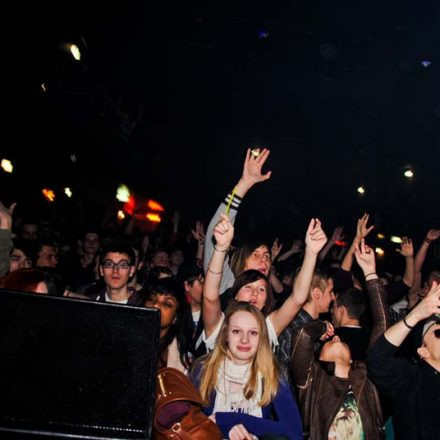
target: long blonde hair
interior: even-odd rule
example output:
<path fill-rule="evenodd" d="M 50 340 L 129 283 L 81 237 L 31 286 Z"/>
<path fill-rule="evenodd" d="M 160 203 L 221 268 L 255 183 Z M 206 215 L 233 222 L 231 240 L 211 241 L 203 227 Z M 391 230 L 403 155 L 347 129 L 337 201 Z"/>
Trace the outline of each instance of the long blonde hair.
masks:
<path fill-rule="evenodd" d="M 275 397 L 277 393 L 279 384 L 279 370 L 270 346 L 269 338 L 265 319 L 262 313 L 255 307 L 247 302 L 241 302 L 233 301 L 226 310 L 225 316 L 215 348 L 204 360 L 201 376 L 200 387 L 201 396 L 207 406 L 209 403 L 209 397 L 217 386 L 217 373 L 220 366 L 228 355 L 228 344 L 227 340 L 228 328 L 231 316 L 237 312 L 244 311 L 249 313 L 256 318 L 260 335 L 258 348 L 255 356 L 252 360 L 250 377 L 244 388 L 244 395 L 246 399 L 250 399 L 257 390 L 258 373 L 260 373 L 263 379 L 263 390 L 261 400 L 257 403 L 262 407 L 268 405 Z"/>

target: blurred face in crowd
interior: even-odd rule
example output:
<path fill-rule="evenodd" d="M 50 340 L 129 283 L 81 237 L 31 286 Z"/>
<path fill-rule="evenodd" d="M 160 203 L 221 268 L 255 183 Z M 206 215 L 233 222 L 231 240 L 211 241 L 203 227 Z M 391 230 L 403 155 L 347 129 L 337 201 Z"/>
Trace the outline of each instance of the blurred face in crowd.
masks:
<path fill-rule="evenodd" d="M 26 268 L 31 268 L 32 266 L 32 260 L 25 255 L 25 254 L 22 250 L 14 248 L 10 256 L 10 262 L 9 271 L 10 273 L 15 271 L 16 270 Z"/>
<path fill-rule="evenodd" d="M 260 336 L 260 329 L 256 318 L 250 313 L 246 311 L 236 311 L 229 319 L 227 340 L 228 344 L 228 350 L 232 360 L 236 364 L 241 365 L 246 364 L 252 361 L 256 354 L 259 346 Z"/>
<path fill-rule="evenodd" d="M 156 253 L 151 261 L 150 266 L 153 267 L 165 267 L 169 268 L 170 266 L 170 259 L 168 253 L 164 251 L 160 251 Z"/>
<path fill-rule="evenodd" d="M 326 362 L 339 362 L 348 365 L 351 363 L 351 354 L 347 344 L 343 343 L 338 336 L 334 336 L 332 339 L 324 344 L 321 350 L 319 360 Z"/>
<path fill-rule="evenodd" d="M 109 289 L 118 290 L 127 286 L 130 278 L 134 274 L 135 266 L 131 263 L 128 255 L 116 252 L 108 252 L 105 256 L 100 266 L 100 273 L 103 278 L 105 283 Z"/>
<path fill-rule="evenodd" d="M 246 259 L 245 266 L 245 270 L 252 269 L 257 270 L 261 272 L 265 275 L 268 276 L 270 270 L 271 264 L 271 257 L 269 249 L 266 245 L 262 245 L 254 250 L 250 256 Z"/>
<path fill-rule="evenodd" d="M 38 254 L 38 256 L 36 266 L 41 267 L 53 267 L 53 268 L 57 267 L 58 261 L 58 253 L 56 247 L 51 245 L 43 245 L 41 250 Z"/>
<path fill-rule="evenodd" d="M 179 267 L 183 262 L 184 256 L 183 257 L 183 252 L 180 250 L 176 250 L 171 253 L 171 265 L 175 267 Z"/>
<path fill-rule="evenodd" d="M 84 239 L 83 243 L 84 251 L 87 254 L 94 255 L 98 253 L 100 243 L 99 236 L 97 233 L 86 233 Z"/>
<path fill-rule="evenodd" d="M 235 296 L 236 301 L 241 301 L 248 302 L 255 306 L 257 309 L 262 310 L 266 302 L 267 298 L 268 290 L 268 286 L 266 280 L 261 278 L 255 281 L 242 286 Z"/>
<path fill-rule="evenodd" d="M 184 286 L 188 301 L 194 304 L 201 304 L 202 298 L 203 289 L 203 285 L 204 279 L 202 275 L 198 275 L 200 276 L 191 283 L 185 282 Z"/>
<path fill-rule="evenodd" d="M 30 223 L 25 223 L 24 225 L 23 223 L 22 234 L 22 238 L 26 240 L 37 240 L 38 236 L 38 227 L 36 224 Z"/>

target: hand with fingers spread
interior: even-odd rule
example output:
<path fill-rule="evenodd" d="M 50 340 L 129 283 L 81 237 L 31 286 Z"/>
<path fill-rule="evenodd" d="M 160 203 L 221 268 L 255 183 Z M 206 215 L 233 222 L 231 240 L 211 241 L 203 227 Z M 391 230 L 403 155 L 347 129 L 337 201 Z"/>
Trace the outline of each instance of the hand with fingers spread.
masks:
<path fill-rule="evenodd" d="M 306 246 L 306 252 L 309 252 L 315 255 L 319 255 L 318 254 L 327 242 L 327 238 L 325 233 L 322 228 L 320 220 L 317 218 L 311 220 L 308 227 L 306 234 L 305 240 Z"/>
<path fill-rule="evenodd" d="M 268 157 L 270 153 L 270 150 L 263 148 L 258 155 L 253 154 L 253 152 L 248 148 L 243 168 L 242 178 L 252 184 L 252 185 L 269 179 L 271 175 L 271 170 L 263 174 L 262 172 L 262 168 Z"/>
<path fill-rule="evenodd" d="M 221 219 L 214 228 L 213 232 L 216 242 L 216 246 L 215 248 L 219 251 L 226 251 L 229 247 L 233 239 L 234 235 L 234 227 L 226 214 L 221 214 Z"/>
<path fill-rule="evenodd" d="M 304 244 L 302 240 L 294 240 L 291 248 L 292 254 L 298 253 L 302 252 L 303 247 L 303 243 Z"/>
<path fill-rule="evenodd" d="M 429 243 L 440 238 L 440 229 L 430 229 L 427 233 L 425 239 L 425 241 Z"/>
<path fill-rule="evenodd" d="M 414 255 L 414 250 L 412 240 L 407 237 L 403 237 L 402 240 L 401 247 L 400 249 L 396 249 L 396 251 L 404 257 L 413 257 Z"/>
<path fill-rule="evenodd" d="M 275 261 L 280 253 L 283 246 L 283 244 L 279 242 L 278 238 L 276 238 L 271 248 L 271 259 L 272 263 Z"/>
<path fill-rule="evenodd" d="M 199 244 L 203 245 L 205 241 L 205 236 L 203 223 L 199 221 L 197 221 L 196 224 L 195 229 L 193 229 L 192 228 L 191 233 L 194 238 L 198 243 Z"/>
<path fill-rule="evenodd" d="M 365 213 L 358 221 L 357 223 L 357 227 L 356 238 L 359 240 L 366 237 L 374 228 L 375 226 L 373 225 L 369 227 L 368 228 L 367 224 L 369 220 L 369 214 Z"/>
<path fill-rule="evenodd" d="M 6 208 L 0 201 L 0 229 L 4 229 L 11 230 L 12 226 L 12 215 L 15 208 L 16 207 L 16 203 L 12 203 L 9 208 Z"/>
<path fill-rule="evenodd" d="M 360 244 L 355 243 L 355 257 L 365 276 L 370 275 L 376 275 L 376 265 L 374 252 L 372 248 L 365 244 L 365 240 L 362 238 Z"/>
<path fill-rule="evenodd" d="M 232 440 L 253 440 L 253 436 L 246 429 L 242 424 L 238 424 L 240 425 L 235 425 L 229 432 L 229 439 Z"/>

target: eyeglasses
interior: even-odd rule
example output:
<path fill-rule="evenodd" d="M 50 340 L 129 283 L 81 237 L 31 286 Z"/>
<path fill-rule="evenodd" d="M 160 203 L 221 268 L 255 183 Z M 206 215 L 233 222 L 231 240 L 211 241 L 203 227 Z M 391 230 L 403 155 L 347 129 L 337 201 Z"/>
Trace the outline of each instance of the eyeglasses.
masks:
<path fill-rule="evenodd" d="M 117 263 L 107 259 L 108 260 L 104 260 L 102 264 L 102 267 L 106 269 L 112 269 L 112 270 L 116 268 L 119 270 L 122 269 L 122 270 L 126 270 L 130 268 L 130 263 L 126 260 L 122 260 Z"/>

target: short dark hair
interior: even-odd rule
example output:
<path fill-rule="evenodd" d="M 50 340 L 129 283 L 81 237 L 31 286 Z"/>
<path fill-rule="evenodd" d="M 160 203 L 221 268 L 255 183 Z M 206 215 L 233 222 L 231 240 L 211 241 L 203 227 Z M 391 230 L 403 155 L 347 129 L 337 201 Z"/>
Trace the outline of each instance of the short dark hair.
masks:
<path fill-rule="evenodd" d="M 133 250 L 131 246 L 127 242 L 118 240 L 114 240 L 105 243 L 101 249 L 100 254 L 100 264 L 101 266 L 105 256 L 109 253 L 117 253 L 124 254 L 128 256 L 130 265 L 135 265 L 135 255 Z"/>
<path fill-rule="evenodd" d="M 364 292 L 362 290 L 355 288 L 350 288 L 343 291 L 336 296 L 336 306 L 344 306 L 347 310 L 349 318 L 354 319 L 358 319 L 362 316 L 365 311 L 366 307 L 366 300 Z"/>
<path fill-rule="evenodd" d="M 185 281 L 192 286 L 192 283 L 204 275 L 203 269 L 195 264 L 196 263 L 190 264 L 183 264 L 179 270 L 176 279 L 179 286 L 183 285 Z"/>

